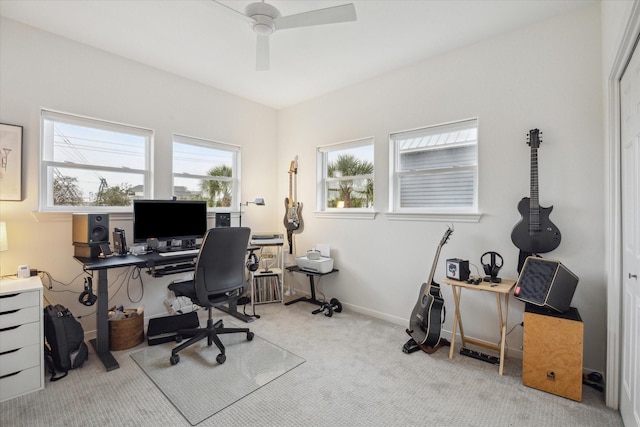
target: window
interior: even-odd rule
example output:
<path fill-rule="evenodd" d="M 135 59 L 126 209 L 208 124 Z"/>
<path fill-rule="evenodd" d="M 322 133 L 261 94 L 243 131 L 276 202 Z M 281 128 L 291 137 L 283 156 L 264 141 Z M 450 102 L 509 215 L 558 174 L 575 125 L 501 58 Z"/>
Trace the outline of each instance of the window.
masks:
<path fill-rule="evenodd" d="M 390 191 L 390 211 L 398 213 L 422 213 L 461 212 L 475 213 L 477 209 L 477 129 L 477 119 L 473 119 L 391 134 L 390 139 L 391 152 Z"/>
<path fill-rule="evenodd" d="M 130 210 L 131 200 L 136 197 L 147 197 L 150 192 L 150 151 L 153 134 L 151 130 L 44 110 L 41 114 L 41 163 L 40 186 L 40 211 L 77 211 L 106 210 Z"/>
<path fill-rule="evenodd" d="M 372 210 L 374 205 L 374 141 L 372 137 L 360 140 L 342 143 L 318 148 L 318 211 L 325 211 L 349 209 L 365 209 Z"/>
<path fill-rule="evenodd" d="M 239 205 L 240 172 L 240 147 L 206 140 L 178 135 L 173 135 L 173 195 L 179 200 L 206 200 L 211 208 L 222 207 L 227 208 Z"/>

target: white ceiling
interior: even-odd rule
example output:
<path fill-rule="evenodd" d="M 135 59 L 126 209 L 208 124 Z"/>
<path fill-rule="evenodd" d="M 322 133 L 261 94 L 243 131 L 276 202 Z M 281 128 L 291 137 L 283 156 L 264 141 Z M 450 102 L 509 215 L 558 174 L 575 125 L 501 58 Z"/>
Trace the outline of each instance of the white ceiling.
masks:
<path fill-rule="evenodd" d="M 271 70 L 255 72 L 255 34 L 240 16 L 211 0 L 50 0 L 44 1 L 0 0 L 0 15 L 144 64 L 182 76 L 274 108 L 280 109 L 374 77 L 459 47 L 585 6 L 598 0 L 412 0 L 350 0 L 269 0 L 284 16 L 347 3 L 355 3 L 357 21 L 353 22 L 278 31 L 271 36 Z M 227 1 L 220 2 L 241 12 L 250 1 Z"/>

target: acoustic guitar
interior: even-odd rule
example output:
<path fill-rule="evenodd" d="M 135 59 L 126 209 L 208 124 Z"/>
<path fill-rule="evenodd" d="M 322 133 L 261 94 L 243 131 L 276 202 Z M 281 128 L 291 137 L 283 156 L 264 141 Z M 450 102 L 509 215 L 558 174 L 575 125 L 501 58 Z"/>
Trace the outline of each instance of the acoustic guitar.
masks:
<path fill-rule="evenodd" d="M 550 221 L 549 216 L 554 206 L 546 207 L 539 206 L 538 171 L 538 161 L 537 152 L 541 142 L 539 129 L 531 129 L 528 136 L 527 142 L 531 150 L 531 164 L 530 197 L 525 197 L 521 199 L 517 208 L 520 213 L 522 218 L 514 227 L 511 234 L 512 243 L 524 253 L 534 254 L 550 252 L 559 246 L 561 239 L 561 234 L 557 227 Z"/>
<path fill-rule="evenodd" d="M 443 314 L 444 306 L 444 301 L 441 295 L 439 284 L 435 283 L 433 279 L 442 246 L 446 243 L 453 232 L 452 228 L 448 228 L 441 240 L 438 246 L 428 281 L 422 284 L 418 300 L 411 314 L 410 321 L 410 327 L 407 331 L 411 337 L 417 344 L 429 347 L 434 347 L 440 342 L 441 326 L 444 320 Z"/>
<path fill-rule="evenodd" d="M 289 253 L 292 254 L 292 235 L 294 231 L 302 232 L 303 228 L 303 222 L 301 214 L 302 208 L 302 202 L 295 202 L 293 190 L 294 176 L 295 174 L 295 196 L 297 199 L 297 155 L 295 160 L 291 161 L 289 172 L 289 196 L 285 198 L 285 213 L 283 222 L 287 232 L 289 247 Z"/>

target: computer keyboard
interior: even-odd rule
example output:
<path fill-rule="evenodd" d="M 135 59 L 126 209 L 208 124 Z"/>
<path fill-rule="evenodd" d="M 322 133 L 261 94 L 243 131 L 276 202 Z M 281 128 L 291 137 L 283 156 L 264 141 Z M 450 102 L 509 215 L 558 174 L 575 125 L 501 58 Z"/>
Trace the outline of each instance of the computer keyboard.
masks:
<path fill-rule="evenodd" d="M 162 277 L 162 276 L 174 274 L 186 272 L 193 272 L 195 264 L 194 262 L 189 262 L 187 263 L 183 263 L 166 266 L 154 267 L 151 274 L 155 277 Z"/>
<path fill-rule="evenodd" d="M 166 257 L 181 256 L 193 254 L 193 255 L 197 255 L 199 251 L 199 249 L 192 249 L 190 250 L 173 251 L 165 252 L 161 252 L 157 254 L 161 256 Z"/>
<path fill-rule="evenodd" d="M 253 234 L 250 240 L 250 244 L 262 246 L 263 245 L 282 245 L 284 242 L 284 238 L 283 234 Z"/>

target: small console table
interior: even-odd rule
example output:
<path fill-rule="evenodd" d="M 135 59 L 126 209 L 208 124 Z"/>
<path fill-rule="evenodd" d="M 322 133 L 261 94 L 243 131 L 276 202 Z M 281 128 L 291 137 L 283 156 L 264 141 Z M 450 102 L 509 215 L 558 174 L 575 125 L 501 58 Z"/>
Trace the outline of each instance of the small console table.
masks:
<path fill-rule="evenodd" d="M 453 358 L 456 334 L 456 329 L 459 328 L 463 350 L 467 344 L 471 344 L 498 351 L 500 355 L 498 361 L 474 352 L 468 352 L 470 356 L 476 357 L 482 360 L 499 362 L 499 375 L 503 375 L 505 351 L 506 333 L 509 294 L 511 293 L 516 282 L 512 280 L 507 280 L 503 279 L 500 283 L 482 282 L 476 285 L 461 281 L 449 279 L 444 279 L 443 282 L 451 286 L 453 294 L 455 306 L 455 316 L 453 320 L 453 324 L 449 359 Z M 471 338 L 465 337 L 462 322 L 460 311 L 460 302 L 462 289 L 468 289 L 489 292 L 495 294 L 498 314 L 498 321 L 500 336 L 500 344 L 494 344 Z M 503 300 L 499 297 L 503 295 Z"/>
<path fill-rule="evenodd" d="M 331 317 L 334 312 L 342 312 L 342 305 L 337 299 L 332 298 L 328 304 L 326 301 L 321 301 L 316 298 L 315 284 L 314 277 L 321 277 L 338 271 L 340 270 L 334 269 L 326 273 L 321 273 L 308 271 L 301 269 L 297 266 L 290 266 L 285 268 L 290 272 L 304 274 L 309 278 L 310 284 L 311 297 L 301 297 L 285 303 L 285 305 L 290 305 L 299 302 L 308 302 L 320 306 L 320 308 L 313 311 L 312 314 L 317 314 L 324 311 L 326 317 Z"/>

